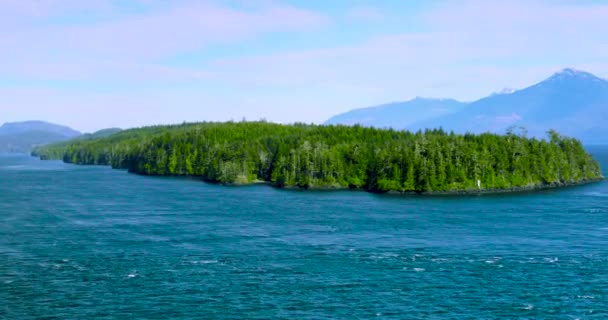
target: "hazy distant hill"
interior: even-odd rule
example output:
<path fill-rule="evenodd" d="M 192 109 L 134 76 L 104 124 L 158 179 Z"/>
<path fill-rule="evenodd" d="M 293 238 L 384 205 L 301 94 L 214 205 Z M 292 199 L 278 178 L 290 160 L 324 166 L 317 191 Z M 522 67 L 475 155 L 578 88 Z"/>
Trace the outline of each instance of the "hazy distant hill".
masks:
<path fill-rule="evenodd" d="M 123 130 L 119 128 L 106 128 L 108 129 L 103 129 L 95 132 L 93 133 L 88 133 L 81 135 L 83 136 L 78 137 L 78 139 L 90 139 L 103 138 L 119 132 Z"/>
<path fill-rule="evenodd" d="M 68 127 L 49 123 L 41 121 L 28 121 L 24 122 L 5 123 L 0 127 L 0 152 L 17 152 L 26 153 L 30 151 L 34 146 L 63 141 L 78 137 L 81 133 Z"/>
<path fill-rule="evenodd" d="M 0 135 L 6 135 L 23 133 L 35 131 L 53 133 L 70 138 L 75 137 L 81 135 L 81 133 L 77 131 L 66 126 L 54 124 L 42 121 L 26 121 L 24 122 L 20 122 L 4 123 L 0 128 Z"/>
<path fill-rule="evenodd" d="M 418 97 L 409 101 L 401 102 L 395 102 L 373 107 L 357 109 L 335 116 L 327 120 L 325 124 L 344 124 L 349 125 L 360 124 L 364 126 L 404 128 L 416 122 L 454 113 L 459 111 L 466 106 L 466 104 L 452 99 L 430 99 Z"/>
<path fill-rule="evenodd" d="M 414 130 L 441 127 L 458 132 L 494 132 L 503 133 L 511 126 L 525 127 L 530 136 L 543 136 L 548 129 L 555 129 L 563 134 L 581 139 L 585 143 L 608 143 L 608 81 L 586 72 L 569 69 L 564 69 L 541 82 L 524 89 L 511 92 L 496 94 L 457 107 L 453 112 L 411 121 L 412 117 L 426 108 L 431 109 L 435 108 L 435 100 L 427 99 L 428 103 L 419 105 L 414 108 L 406 102 L 391 110 L 392 128 Z M 331 118 L 327 123 L 361 124 L 380 127 L 386 126 L 386 120 L 368 120 L 371 119 L 383 119 L 384 115 L 379 107 L 355 110 L 360 114 L 365 114 L 365 117 L 351 117 L 346 121 L 342 120 L 347 113 Z"/>

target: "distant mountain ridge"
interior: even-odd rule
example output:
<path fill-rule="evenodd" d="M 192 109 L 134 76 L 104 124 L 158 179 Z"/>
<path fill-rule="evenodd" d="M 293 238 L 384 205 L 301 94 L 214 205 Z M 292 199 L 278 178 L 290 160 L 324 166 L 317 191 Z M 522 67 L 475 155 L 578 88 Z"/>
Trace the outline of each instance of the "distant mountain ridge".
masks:
<path fill-rule="evenodd" d="M 22 122 L 8 122 L 3 124 L 0 128 L 0 135 L 16 134 L 34 131 L 46 132 L 53 133 L 70 138 L 75 137 L 81 135 L 80 132 L 66 126 L 50 123 L 42 121 L 26 121 Z"/>
<path fill-rule="evenodd" d="M 106 137 L 111 135 L 122 131 L 122 129 L 120 128 L 109 128 L 105 129 L 102 129 L 97 131 L 93 133 L 87 133 L 82 135 L 77 138 L 79 139 L 93 139 Z"/>
<path fill-rule="evenodd" d="M 40 145 L 68 140 L 80 136 L 81 133 L 66 126 L 59 125 L 41 121 L 26 121 L 24 122 L 16 122 L 6 123 L 0 126 L 0 152 L 7 152 L 28 153 L 34 147 Z"/>
<path fill-rule="evenodd" d="M 454 113 L 462 109 L 467 104 L 451 99 L 434 99 L 417 97 L 411 100 L 403 102 L 394 102 L 373 107 L 357 109 L 338 115 L 327 120 L 325 124 L 342 124 L 351 125 L 358 124 L 366 126 L 382 127 L 403 128 L 416 122 L 441 116 Z M 400 116 L 403 109 L 408 110 L 412 113 L 406 117 Z"/>
<path fill-rule="evenodd" d="M 386 127 L 416 131 L 422 129 L 439 127 L 461 133 L 466 132 L 478 133 L 485 132 L 503 133 L 511 126 L 524 127 L 530 136 L 543 137 L 548 129 L 554 129 L 563 134 L 577 138 L 588 144 L 599 143 L 608 143 L 608 81 L 587 72 L 567 68 L 532 86 L 519 90 L 505 90 L 469 103 L 460 103 L 451 105 L 449 111 L 435 116 L 423 113 L 425 109 L 434 109 L 441 100 L 427 99 L 422 103 L 414 105 L 411 101 L 391 104 L 395 106 L 388 115 L 381 107 L 373 107 L 355 110 L 330 118 L 325 124 L 359 124 L 367 126 Z"/>

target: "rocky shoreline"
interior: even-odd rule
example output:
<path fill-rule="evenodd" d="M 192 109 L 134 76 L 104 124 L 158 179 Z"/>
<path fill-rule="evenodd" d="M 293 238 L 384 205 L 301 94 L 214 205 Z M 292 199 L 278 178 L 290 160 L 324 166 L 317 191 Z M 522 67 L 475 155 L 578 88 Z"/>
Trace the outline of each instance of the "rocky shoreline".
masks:
<path fill-rule="evenodd" d="M 589 179 L 573 182 L 562 182 L 549 184 L 533 185 L 522 187 L 515 187 L 500 189 L 478 189 L 472 188 L 464 190 L 425 191 L 421 192 L 411 191 L 403 191 L 373 192 L 358 188 L 350 188 L 337 185 L 327 186 L 314 186 L 306 188 L 295 186 L 277 186 L 268 181 L 258 180 L 246 183 L 219 183 L 202 179 L 203 182 L 207 183 L 233 187 L 260 185 L 266 185 L 273 188 L 285 190 L 302 191 L 355 191 L 368 192 L 380 194 L 398 195 L 443 196 L 474 195 L 508 194 L 517 193 L 523 193 L 579 186 L 600 182 L 606 179 L 604 176 L 594 179 Z M 181 177 L 191 179 L 196 179 L 196 176 L 165 176 L 168 177 Z M 145 174 L 135 173 L 134 174 L 147 176 Z"/>
<path fill-rule="evenodd" d="M 428 196 L 446 196 L 469 195 L 484 195 L 501 194 L 524 193 L 533 192 L 552 189 L 556 189 L 579 186 L 600 182 L 606 179 L 602 177 L 595 179 L 588 179 L 575 182 L 558 183 L 537 185 L 522 187 L 515 187 L 500 189 L 477 189 L 459 190 L 437 191 L 427 191 L 418 193 L 414 192 L 399 192 L 389 191 L 388 194 L 394 194 L 398 195 L 409 194 L 414 194 Z"/>
<path fill-rule="evenodd" d="M 199 180 L 206 183 L 236 187 L 242 186 L 265 185 L 278 189 L 300 191 L 359 191 L 380 194 L 386 194 L 400 196 L 457 196 L 462 195 L 464 196 L 479 195 L 505 194 L 535 192 L 544 190 L 571 187 L 601 182 L 607 178 L 602 176 L 594 179 L 585 179 L 580 181 L 562 182 L 547 184 L 537 184 L 520 187 L 513 187 L 501 189 L 494 188 L 490 189 L 481 189 L 471 188 L 464 190 L 423 191 L 422 192 L 414 191 L 397 191 L 393 190 L 384 192 L 376 192 L 367 190 L 360 188 L 354 188 L 337 185 L 315 186 L 310 186 L 306 188 L 295 186 L 278 186 L 269 181 L 257 180 L 249 182 L 244 181 L 229 183 L 221 183 L 208 180 L 198 176 L 180 175 L 150 175 L 128 171 L 129 173 L 146 176 L 164 177 L 181 178 Z M 44 161 L 40 156 L 33 155 Z"/>

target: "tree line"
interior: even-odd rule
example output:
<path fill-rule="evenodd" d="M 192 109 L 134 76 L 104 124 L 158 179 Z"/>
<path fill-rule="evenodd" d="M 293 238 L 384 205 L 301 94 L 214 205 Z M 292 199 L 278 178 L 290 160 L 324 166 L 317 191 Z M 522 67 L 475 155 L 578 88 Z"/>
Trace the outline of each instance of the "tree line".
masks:
<path fill-rule="evenodd" d="M 574 183 L 601 178 L 601 172 L 598 164 L 584 149 L 580 141 L 549 131 L 547 139 L 529 138 L 509 132 L 505 135 L 489 134 L 457 134 L 440 129 L 412 132 L 354 126 L 325 126 L 301 124 L 285 125 L 262 122 L 196 123 L 170 126 L 153 126 L 122 131 L 106 137 L 88 140 L 76 140 L 40 147 L 32 153 L 42 159 L 60 159 L 68 163 L 92 165 L 109 165 L 143 175 L 197 176 L 208 182 L 231 184 L 245 184 L 259 181 L 268 182 L 277 187 L 318 188 L 351 188 L 377 192 L 395 191 L 400 192 L 455 191 L 479 189 L 496 189 L 527 188 Z"/>

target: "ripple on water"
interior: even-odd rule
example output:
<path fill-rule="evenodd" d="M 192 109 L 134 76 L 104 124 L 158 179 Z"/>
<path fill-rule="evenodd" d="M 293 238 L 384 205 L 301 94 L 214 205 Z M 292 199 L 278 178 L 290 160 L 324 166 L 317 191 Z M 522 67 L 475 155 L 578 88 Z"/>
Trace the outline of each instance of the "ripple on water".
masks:
<path fill-rule="evenodd" d="M 608 193 L 594 191 L 592 192 L 587 192 L 582 194 L 582 195 L 592 197 L 608 197 Z"/>
<path fill-rule="evenodd" d="M 203 265 L 212 264 L 216 264 L 220 262 L 217 260 L 201 260 L 199 261 L 193 261 L 192 264 L 199 264 Z"/>
<path fill-rule="evenodd" d="M 289 192 L 266 187 L 228 188 L 191 181 L 142 177 L 105 169 L 69 166 L 58 163 L 36 163 L 0 157 L 0 216 L 4 219 L 0 226 L 0 296 L 2 317 L 9 319 L 62 318 L 85 319 L 103 318 L 313 319 L 477 319 L 608 318 L 608 252 L 606 245 L 608 184 L 603 183 L 552 192 L 481 197 L 388 197 L 357 192 Z M 49 170 L 34 172 L 3 169 L 6 165 L 41 166 Z"/>

